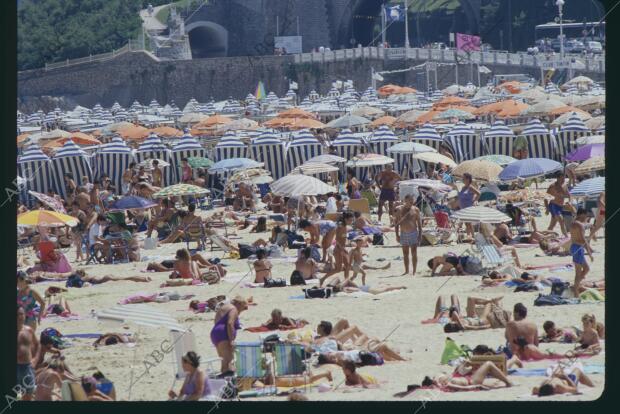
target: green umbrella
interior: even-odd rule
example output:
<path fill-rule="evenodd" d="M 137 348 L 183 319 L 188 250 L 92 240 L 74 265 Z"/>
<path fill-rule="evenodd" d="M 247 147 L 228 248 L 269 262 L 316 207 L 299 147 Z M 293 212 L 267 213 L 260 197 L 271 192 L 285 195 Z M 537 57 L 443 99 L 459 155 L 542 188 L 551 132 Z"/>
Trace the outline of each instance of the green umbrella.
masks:
<path fill-rule="evenodd" d="M 480 160 L 487 161 L 503 166 L 507 165 L 515 161 L 516 161 L 516 159 L 510 156 L 497 154 L 490 154 L 492 155 L 487 155 L 476 158 L 476 160 Z"/>
<path fill-rule="evenodd" d="M 193 168 L 210 168 L 214 163 L 213 161 L 207 158 L 199 157 L 191 157 L 189 158 L 188 159 L 188 164 Z"/>
<path fill-rule="evenodd" d="M 153 198 L 158 198 L 171 197 L 192 195 L 199 196 L 205 195 L 209 193 L 208 189 L 188 184 L 177 184 L 165 188 L 153 194 Z"/>
<path fill-rule="evenodd" d="M 447 119 L 451 119 L 455 118 L 461 120 L 468 120 L 473 119 L 476 117 L 469 112 L 458 109 L 452 108 L 446 110 L 432 118 L 438 120 Z"/>

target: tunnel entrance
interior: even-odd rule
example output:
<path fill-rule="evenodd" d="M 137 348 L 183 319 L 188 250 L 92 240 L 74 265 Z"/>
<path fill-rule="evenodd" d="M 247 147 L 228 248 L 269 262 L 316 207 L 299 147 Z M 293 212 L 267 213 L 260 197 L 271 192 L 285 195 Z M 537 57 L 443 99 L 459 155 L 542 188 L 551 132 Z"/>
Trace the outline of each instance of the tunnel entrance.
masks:
<path fill-rule="evenodd" d="M 223 57 L 227 56 L 228 46 L 228 33 L 225 28 L 215 23 L 209 22 L 195 22 L 185 27 L 188 35 L 192 56 L 192 58 L 204 58 Z"/>

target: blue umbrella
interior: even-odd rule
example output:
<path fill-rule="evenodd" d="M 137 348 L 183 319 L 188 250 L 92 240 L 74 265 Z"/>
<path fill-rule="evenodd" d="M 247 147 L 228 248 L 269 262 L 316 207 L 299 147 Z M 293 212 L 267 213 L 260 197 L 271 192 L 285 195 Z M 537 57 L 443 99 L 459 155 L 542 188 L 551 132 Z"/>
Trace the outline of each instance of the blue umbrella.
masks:
<path fill-rule="evenodd" d="M 116 201 L 110 206 L 110 210 L 118 210 L 141 209 L 145 209 L 157 206 L 157 203 L 147 199 L 137 196 L 126 196 Z"/>
<path fill-rule="evenodd" d="M 597 195 L 605 191 L 605 177 L 595 177 L 597 178 L 588 179 L 581 182 L 574 187 L 569 193 L 573 196 L 590 196 Z"/>
<path fill-rule="evenodd" d="M 502 181 L 510 181 L 522 178 L 531 178 L 545 175 L 555 171 L 558 171 L 562 169 L 562 165 L 556 161 L 544 158 L 527 158 L 529 159 L 518 160 L 507 165 L 499 175 L 499 179 Z"/>
<path fill-rule="evenodd" d="M 232 159 L 225 159 L 215 163 L 209 170 L 209 174 L 214 174 L 219 172 L 223 172 L 236 170 L 240 170 L 260 167 L 264 164 L 247 158 L 234 158 Z"/>

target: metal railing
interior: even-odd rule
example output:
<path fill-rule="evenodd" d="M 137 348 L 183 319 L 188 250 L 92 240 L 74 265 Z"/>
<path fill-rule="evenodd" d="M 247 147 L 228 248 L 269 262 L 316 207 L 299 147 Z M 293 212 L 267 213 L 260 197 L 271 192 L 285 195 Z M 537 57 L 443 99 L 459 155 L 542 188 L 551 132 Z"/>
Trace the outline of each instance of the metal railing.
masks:
<path fill-rule="evenodd" d="M 430 60 L 445 63 L 455 63 L 455 50 L 453 49 L 396 48 L 364 47 L 351 49 L 304 53 L 294 55 L 294 63 L 320 63 L 365 58 L 375 58 L 391 60 L 402 60 L 406 59 L 421 60 Z M 526 53 L 511 53 L 503 51 L 489 51 L 485 52 L 475 51 L 467 55 L 459 53 L 459 63 L 494 64 L 513 66 L 543 68 L 558 66 L 562 62 L 559 55 L 530 55 Z M 573 59 L 584 64 L 584 68 L 575 62 L 574 69 L 601 73 L 605 73 L 605 56 L 587 56 L 566 54 L 566 59 Z"/>
<path fill-rule="evenodd" d="M 68 59 L 63 61 L 51 63 L 45 63 L 44 70 L 46 71 L 59 68 L 94 62 L 101 62 L 109 60 L 129 52 L 140 51 L 144 51 L 145 49 L 143 42 L 136 40 L 130 40 L 124 46 L 111 52 L 87 56 L 87 57 L 72 59 Z"/>

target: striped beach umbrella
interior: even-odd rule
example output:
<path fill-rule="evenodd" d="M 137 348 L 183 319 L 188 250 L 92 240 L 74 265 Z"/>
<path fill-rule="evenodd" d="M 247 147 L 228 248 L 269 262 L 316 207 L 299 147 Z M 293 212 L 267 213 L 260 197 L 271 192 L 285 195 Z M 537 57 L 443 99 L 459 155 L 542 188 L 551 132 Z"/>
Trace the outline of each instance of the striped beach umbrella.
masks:
<path fill-rule="evenodd" d="M 453 218 L 462 222 L 475 223 L 481 223 L 496 224 L 510 222 L 512 219 L 507 215 L 495 209 L 482 206 L 473 206 L 464 209 L 458 210 L 452 215 Z"/>
<path fill-rule="evenodd" d="M 572 196 L 585 196 L 585 197 L 597 195 L 605 191 L 605 177 L 597 177 L 585 180 L 577 184 L 574 188 L 569 191 Z"/>
<path fill-rule="evenodd" d="M 513 181 L 513 180 L 530 178 L 542 176 L 550 173 L 562 170 L 562 164 L 553 160 L 545 158 L 527 158 L 529 159 L 518 160 L 506 166 L 499 175 L 499 179 L 503 181 Z"/>

